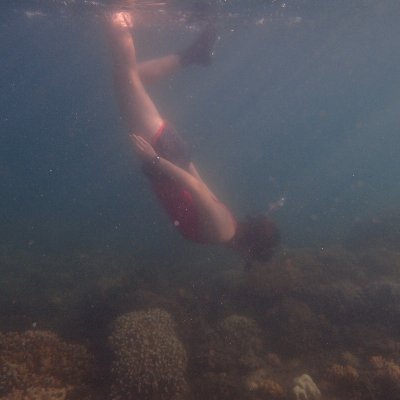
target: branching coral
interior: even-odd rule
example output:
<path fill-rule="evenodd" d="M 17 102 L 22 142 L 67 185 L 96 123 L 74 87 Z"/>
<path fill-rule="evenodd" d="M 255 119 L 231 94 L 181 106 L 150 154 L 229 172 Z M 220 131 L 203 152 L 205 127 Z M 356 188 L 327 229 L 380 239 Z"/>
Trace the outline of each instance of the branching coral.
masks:
<path fill-rule="evenodd" d="M 113 364 L 114 383 L 112 389 L 112 399 L 135 399 L 139 396 L 143 399 L 175 399 L 185 392 L 187 386 L 185 378 L 187 359 L 185 348 L 176 335 L 175 330 L 175 325 L 171 317 L 166 311 L 159 309 L 153 309 L 146 311 L 129 313 L 121 316 L 115 322 L 110 342 L 115 358 Z"/>
<path fill-rule="evenodd" d="M 71 392 L 89 381 L 92 371 L 92 358 L 84 347 L 80 345 L 67 344 L 52 332 L 42 331 L 28 331 L 24 333 L 14 333 L 0 334 L 0 395 L 5 395 L 18 398 L 20 392 L 27 393 L 36 393 L 41 391 L 55 393 L 60 397 L 60 391 Z M 29 398 L 36 398 L 32 394 Z"/>

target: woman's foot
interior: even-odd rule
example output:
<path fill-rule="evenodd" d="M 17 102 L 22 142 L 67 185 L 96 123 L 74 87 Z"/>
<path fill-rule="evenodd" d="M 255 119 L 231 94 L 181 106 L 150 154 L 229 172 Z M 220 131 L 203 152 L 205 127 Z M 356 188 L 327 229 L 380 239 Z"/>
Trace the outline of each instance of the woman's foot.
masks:
<path fill-rule="evenodd" d="M 180 58 L 182 66 L 194 64 L 206 66 L 211 64 L 213 53 L 215 43 L 217 39 L 217 34 L 214 25 L 208 25 L 201 34 L 195 42 L 190 46 L 179 53 Z"/>

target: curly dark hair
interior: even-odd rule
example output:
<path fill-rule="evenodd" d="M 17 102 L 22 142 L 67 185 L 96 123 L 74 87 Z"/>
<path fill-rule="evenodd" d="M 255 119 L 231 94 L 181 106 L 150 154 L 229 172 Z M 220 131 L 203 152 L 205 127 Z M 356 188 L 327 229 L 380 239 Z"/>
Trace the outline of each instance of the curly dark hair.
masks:
<path fill-rule="evenodd" d="M 266 262 L 271 259 L 275 250 L 280 243 L 280 233 L 276 223 L 264 215 L 259 215 L 255 216 L 248 216 L 245 222 L 239 222 L 233 242 L 233 246 L 245 257 L 247 261 L 253 261 Z"/>

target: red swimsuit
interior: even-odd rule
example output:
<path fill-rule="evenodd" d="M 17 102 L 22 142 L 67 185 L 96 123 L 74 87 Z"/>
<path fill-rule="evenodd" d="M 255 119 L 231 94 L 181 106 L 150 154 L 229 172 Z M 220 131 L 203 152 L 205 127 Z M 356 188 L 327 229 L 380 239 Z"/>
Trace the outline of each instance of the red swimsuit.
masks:
<path fill-rule="evenodd" d="M 184 237 L 193 241 L 204 243 L 207 241 L 201 235 L 197 210 L 194 204 L 192 194 L 169 179 L 163 179 L 161 180 L 152 181 L 152 185 L 154 192 L 176 228 L 177 228 Z"/>

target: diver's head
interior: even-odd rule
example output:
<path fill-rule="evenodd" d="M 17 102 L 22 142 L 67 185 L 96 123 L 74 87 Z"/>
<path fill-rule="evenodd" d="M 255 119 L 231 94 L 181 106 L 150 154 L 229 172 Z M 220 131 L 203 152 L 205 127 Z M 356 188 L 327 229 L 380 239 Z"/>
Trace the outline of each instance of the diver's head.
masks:
<path fill-rule="evenodd" d="M 255 261 L 262 262 L 266 262 L 271 259 L 276 248 L 280 242 L 280 234 L 276 223 L 264 215 L 257 215 L 259 216 L 249 217 L 243 222 L 238 223 L 236 233 L 232 241 L 232 247 L 236 250 L 249 262 Z"/>

